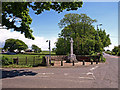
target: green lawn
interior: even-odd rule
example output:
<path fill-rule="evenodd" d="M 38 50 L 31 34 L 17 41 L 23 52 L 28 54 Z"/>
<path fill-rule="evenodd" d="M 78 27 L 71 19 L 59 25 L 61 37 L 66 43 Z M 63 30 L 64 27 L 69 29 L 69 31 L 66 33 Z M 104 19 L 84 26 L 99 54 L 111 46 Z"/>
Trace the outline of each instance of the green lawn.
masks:
<path fill-rule="evenodd" d="M 14 64 L 5 66 L 2 67 L 26 67 L 37 66 L 41 64 L 42 62 L 43 55 L 44 56 L 49 54 L 49 51 L 43 51 L 39 53 L 27 53 L 23 54 L 9 55 L 3 54 L 0 56 L 4 56 L 10 59 L 13 64 L 14 62 L 13 58 L 14 60 L 14 58 L 18 58 L 18 65 Z M 52 55 L 56 55 L 55 52 L 51 52 Z M 27 61 L 26 59 L 27 57 Z"/>
<path fill-rule="evenodd" d="M 21 54 L 18 54 L 14 55 L 1 55 L 7 57 L 12 61 L 13 64 L 13 58 L 18 58 L 18 64 L 21 65 L 31 65 L 34 66 L 32 65 L 37 66 L 39 63 L 40 65 L 42 61 L 42 57 L 46 55 L 29 55 Z M 27 58 L 27 63 L 26 61 Z"/>
<path fill-rule="evenodd" d="M 28 55 L 26 54 L 31 55 L 49 55 L 49 51 L 43 51 L 39 53 L 33 53 L 35 52 L 30 53 L 26 52 L 25 54 Z M 56 55 L 56 53 L 55 52 L 51 52 L 51 55 Z"/>
<path fill-rule="evenodd" d="M 41 54 L 49 54 L 49 51 L 43 51 L 41 52 L 39 53 Z M 55 54 L 55 52 L 51 52 L 51 54 Z"/>

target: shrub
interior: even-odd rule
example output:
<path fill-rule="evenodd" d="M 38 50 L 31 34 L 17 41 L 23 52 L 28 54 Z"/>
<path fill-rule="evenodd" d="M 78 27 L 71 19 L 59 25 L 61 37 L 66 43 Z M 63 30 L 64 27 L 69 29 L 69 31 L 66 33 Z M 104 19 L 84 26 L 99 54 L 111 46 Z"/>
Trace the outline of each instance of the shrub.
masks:
<path fill-rule="evenodd" d="M 91 57 L 90 61 L 93 62 L 94 61 Z"/>
<path fill-rule="evenodd" d="M 11 60 L 8 58 L 3 56 L 1 60 L 2 65 L 7 65 L 12 64 Z"/>
<path fill-rule="evenodd" d="M 119 53 L 118 51 L 117 56 L 120 56 L 120 52 Z"/>
<path fill-rule="evenodd" d="M 112 55 L 112 52 L 110 51 L 106 51 L 105 53 Z"/>
<path fill-rule="evenodd" d="M 100 61 L 103 62 L 104 62 L 106 61 L 106 57 L 105 59 L 103 55 L 100 56 Z"/>
<path fill-rule="evenodd" d="M 102 62 L 106 62 L 106 58 L 102 57 Z"/>
<path fill-rule="evenodd" d="M 112 52 L 112 55 L 116 55 L 116 53 L 114 52 Z"/>
<path fill-rule="evenodd" d="M 102 53 L 103 52 L 100 52 L 100 60 L 101 62 L 105 62 L 106 61 L 106 57 L 105 59 Z"/>

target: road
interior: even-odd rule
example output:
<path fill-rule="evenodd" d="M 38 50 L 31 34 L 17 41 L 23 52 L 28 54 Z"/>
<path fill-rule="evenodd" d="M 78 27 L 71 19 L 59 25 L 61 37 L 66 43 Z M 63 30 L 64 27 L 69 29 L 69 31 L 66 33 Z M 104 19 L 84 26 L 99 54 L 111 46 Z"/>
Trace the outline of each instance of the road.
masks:
<path fill-rule="evenodd" d="M 118 58 L 117 56 L 113 56 L 106 54 L 103 55 L 107 58 L 106 63 L 102 63 L 94 65 L 85 66 L 66 68 L 41 68 L 23 69 L 3 69 L 2 87 L 5 88 L 118 88 Z"/>

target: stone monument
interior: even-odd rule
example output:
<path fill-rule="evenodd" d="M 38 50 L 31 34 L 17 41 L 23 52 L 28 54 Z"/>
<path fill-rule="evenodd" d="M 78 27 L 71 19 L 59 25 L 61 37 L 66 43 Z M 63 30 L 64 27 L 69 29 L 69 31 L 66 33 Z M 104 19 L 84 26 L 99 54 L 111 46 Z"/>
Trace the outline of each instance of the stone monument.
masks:
<path fill-rule="evenodd" d="M 72 37 L 70 41 L 71 45 L 71 51 L 69 56 L 68 57 L 69 61 L 72 62 L 74 61 L 76 64 L 77 61 L 76 56 L 77 55 L 73 54 L 73 40 Z"/>

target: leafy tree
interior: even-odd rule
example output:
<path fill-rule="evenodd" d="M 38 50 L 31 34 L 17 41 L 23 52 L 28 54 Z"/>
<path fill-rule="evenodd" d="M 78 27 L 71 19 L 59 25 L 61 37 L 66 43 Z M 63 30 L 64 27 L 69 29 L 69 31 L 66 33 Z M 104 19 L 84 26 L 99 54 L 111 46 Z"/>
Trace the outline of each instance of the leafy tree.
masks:
<path fill-rule="evenodd" d="M 103 48 L 111 44 L 110 41 L 109 35 L 106 34 L 105 30 L 98 30 L 98 34 L 97 35 L 97 30 L 95 30 L 94 26 L 91 24 L 97 21 L 94 18 L 94 20 L 89 17 L 85 14 L 66 14 L 64 18 L 60 21 L 59 26 L 63 28 L 60 34 L 59 33 L 59 38 L 57 42 L 56 43 L 56 54 L 65 54 L 70 53 L 70 37 L 72 37 L 74 42 L 73 45 L 74 49 L 74 53 L 76 54 L 83 55 L 89 55 L 99 52 L 101 52 L 105 49 Z"/>
<path fill-rule="evenodd" d="M 95 19 L 93 20 L 85 14 L 80 14 L 82 15 L 77 14 L 73 14 L 72 13 L 64 15 L 64 18 L 61 20 L 60 21 L 58 24 L 60 28 L 65 28 L 63 27 L 69 26 L 72 30 L 74 33 L 76 38 L 77 31 L 75 30 L 77 30 L 76 27 L 77 23 L 80 23 L 80 21 L 82 25 L 83 24 L 81 28 L 83 28 L 84 30 L 84 34 L 85 32 L 85 30 L 86 30 L 84 25 L 87 24 L 85 25 L 90 25 L 95 22 L 97 21 Z"/>
<path fill-rule="evenodd" d="M 58 41 L 55 43 L 56 44 L 56 47 L 54 51 L 56 52 L 57 55 L 60 55 L 61 54 L 62 55 L 70 53 L 69 51 L 70 51 L 70 44 L 69 41 L 65 40 L 66 43 L 64 43 L 64 39 L 63 38 L 58 38 Z M 66 45 L 67 45 L 67 46 Z M 66 46 L 66 47 L 65 46 Z"/>
<path fill-rule="evenodd" d="M 23 50 L 24 50 L 28 48 L 28 46 L 22 41 L 18 39 L 8 39 L 5 41 L 5 46 L 4 47 L 5 51 L 7 49 L 9 50 L 7 51 L 14 52 L 14 50 L 18 49 L 20 53 L 22 49 Z"/>
<path fill-rule="evenodd" d="M 59 13 L 63 11 L 64 10 L 70 11 L 71 10 L 76 10 L 81 7 L 82 7 L 83 2 L 79 1 L 81 2 L 2 2 L 2 26 L 6 26 L 8 30 L 9 29 L 13 29 L 14 31 L 18 31 L 22 33 L 24 33 L 25 37 L 27 38 L 34 39 L 34 37 L 32 34 L 33 31 L 30 29 L 30 25 L 32 22 L 32 20 L 30 16 L 29 15 L 29 8 L 33 8 L 31 9 L 34 10 L 36 15 L 40 14 L 46 10 L 50 10 L 51 9 L 57 11 Z"/>
<path fill-rule="evenodd" d="M 117 55 L 120 56 L 120 45 L 117 46 L 116 46 L 112 49 L 112 53 L 113 55 Z"/>
<path fill-rule="evenodd" d="M 34 52 L 39 53 L 42 51 L 41 48 L 39 48 L 36 44 L 35 46 L 33 43 L 32 48 L 34 51 Z"/>
<path fill-rule="evenodd" d="M 12 62 L 9 58 L 2 56 L 1 61 L 0 59 L 0 64 L 4 65 L 8 65 L 12 64 Z"/>

